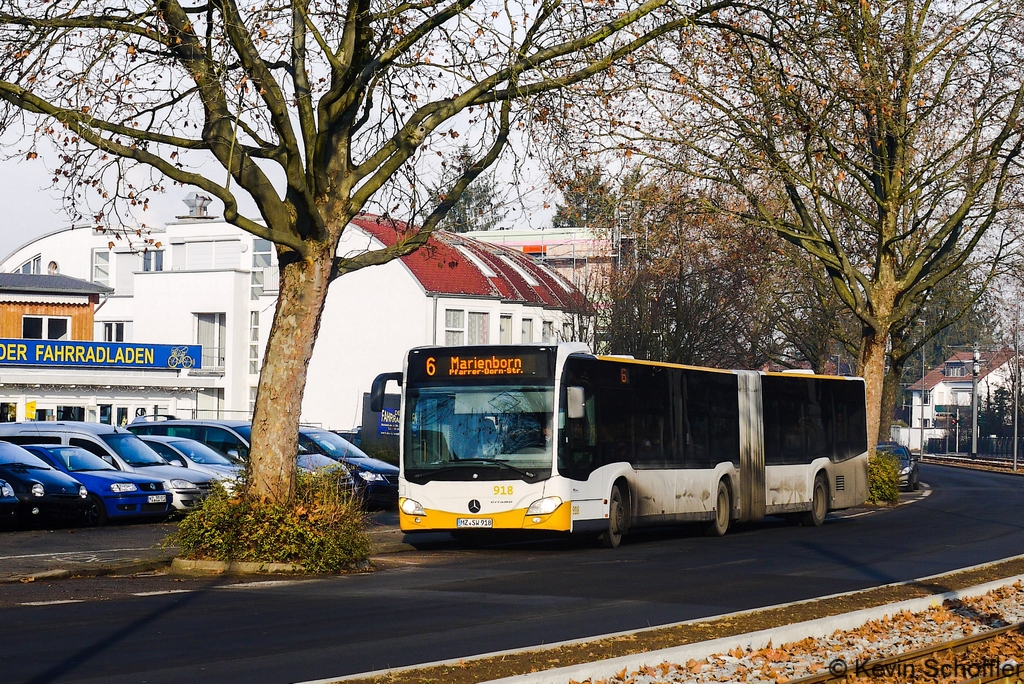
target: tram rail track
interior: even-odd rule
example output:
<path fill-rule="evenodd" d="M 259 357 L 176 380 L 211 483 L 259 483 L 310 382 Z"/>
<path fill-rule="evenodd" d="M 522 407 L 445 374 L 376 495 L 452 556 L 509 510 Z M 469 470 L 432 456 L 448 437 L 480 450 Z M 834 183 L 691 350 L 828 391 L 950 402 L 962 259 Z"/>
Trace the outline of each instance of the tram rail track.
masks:
<path fill-rule="evenodd" d="M 940 642 L 885 658 L 852 663 L 839 659 L 830 662 L 827 671 L 796 679 L 789 680 L 787 684 L 827 684 L 858 681 L 913 681 L 917 679 L 928 681 L 957 682 L 964 684 L 1006 684 L 1024 682 L 1024 621 L 956 639 Z M 950 664 L 950 656 L 958 656 L 1003 641 L 1011 641 L 1011 637 L 1017 637 L 1019 641 L 1012 645 L 1021 660 L 1005 659 L 999 662 L 988 660 L 973 663 L 954 660 Z M 966 676 L 976 671 L 981 672 L 977 677 Z M 921 673 L 934 676 L 919 677 Z"/>

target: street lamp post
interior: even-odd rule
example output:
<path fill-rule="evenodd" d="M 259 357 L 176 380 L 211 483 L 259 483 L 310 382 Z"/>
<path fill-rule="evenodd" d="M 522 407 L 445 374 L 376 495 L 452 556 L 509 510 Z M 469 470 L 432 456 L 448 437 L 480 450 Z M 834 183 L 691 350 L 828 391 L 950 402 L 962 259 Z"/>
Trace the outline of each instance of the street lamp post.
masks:
<path fill-rule="evenodd" d="M 923 458 L 925 451 L 924 422 L 925 424 L 925 403 L 926 381 L 925 383 L 926 374 L 925 347 L 923 343 L 921 349 L 922 355 L 921 378 L 921 402 L 920 437 L 920 446 L 919 455 Z M 924 327 L 922 323 L 922 336 L 924 332 Z"/>
<path fill-rule="evenodd" d="M 978 377 L 980 370 L 980 352 L 976 347 L 973 352 L 972 377 L 972 425 L 971 448 L 971 459 L 977 459 L 978 411 Z"/>

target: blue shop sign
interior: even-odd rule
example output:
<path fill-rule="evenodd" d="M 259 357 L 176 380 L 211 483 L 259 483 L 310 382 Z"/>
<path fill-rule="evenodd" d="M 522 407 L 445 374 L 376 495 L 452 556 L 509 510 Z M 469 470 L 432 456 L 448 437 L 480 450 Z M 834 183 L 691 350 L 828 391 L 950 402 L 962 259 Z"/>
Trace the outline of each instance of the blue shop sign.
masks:
<path fill-rule="evenodd" d="M 400 423 L 400 408 L 390 408 L 384 407 L 379 415 L 378 430 L 378 435 L 385 436 L 398 436 Z"/>
<path fill-rule="evenodd" d="M 59 366 L 63 367 L 177 369 L 201 368 L 202 345 L 158 345 L 150 344 L 23 339 L 0 340 L 0 366 Z"/>

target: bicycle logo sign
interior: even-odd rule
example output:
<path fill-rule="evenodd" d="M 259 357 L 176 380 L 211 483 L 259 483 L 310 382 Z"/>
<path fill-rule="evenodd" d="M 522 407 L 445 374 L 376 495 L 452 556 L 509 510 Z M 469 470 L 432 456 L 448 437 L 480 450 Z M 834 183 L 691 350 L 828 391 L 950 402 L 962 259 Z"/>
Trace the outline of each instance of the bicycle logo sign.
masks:
<path fill-rule="evenodd" d="M 183 346 L 180 346 L 172 348 L 168 358 L 167 365 L 170 368 L 178 368 L 189 369 L 193 367 L 195 363 L 194 358 L 188 354 L 188 348 Z"/>

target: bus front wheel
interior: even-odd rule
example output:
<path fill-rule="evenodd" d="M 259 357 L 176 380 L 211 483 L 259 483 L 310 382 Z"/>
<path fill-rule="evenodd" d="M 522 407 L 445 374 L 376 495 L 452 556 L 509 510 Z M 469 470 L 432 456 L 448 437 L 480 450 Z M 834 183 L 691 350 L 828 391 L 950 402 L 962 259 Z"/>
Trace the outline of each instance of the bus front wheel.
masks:
<path fill-rule="evenodd" d="M 607 548 L 616 548 L 620 545 L 622 537 L 626 532 L 628 525 L 628 513 L 623 503 L 623 498 L 620 489 L 617 485 L 612 488 L 609 500 L 608 528 L 601 536 L 602 545 Z"/>
<path fill-rule="evenodd" d="M 815 479 L 812 494 L 811 509 L 804 514 L 802 521 L 805 526 L 821 526 L 823 523 L 827 514 L 828 504 L 827 484 L 825 479 L 822 475 L 818 475 Z"/>
<path fill-rule="evenodd" d="M 705 532 L 707 536 L 719 537 L 725 535 L 729 526 L 731 511 L 731 498 L 728 487 L 724 481 L 719 481 L 714 516 L 707 526 Z"/>

